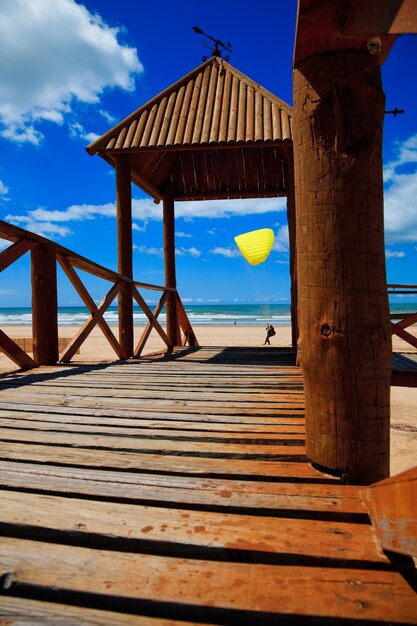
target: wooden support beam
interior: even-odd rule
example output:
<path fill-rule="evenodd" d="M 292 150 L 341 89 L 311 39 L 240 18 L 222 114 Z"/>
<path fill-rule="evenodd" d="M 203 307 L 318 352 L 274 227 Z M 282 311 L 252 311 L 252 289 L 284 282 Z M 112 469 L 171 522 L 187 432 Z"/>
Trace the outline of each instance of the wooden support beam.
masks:
<path fill-rule="evenodd" d="M 175 242 L 175 222 L 174 201 L 172 187 L 168 186 L 164 189 L 163 206 L 164 249 L 165 285 L 170 288 L 176 288 Z M 176 304 L 176 296 L 175 292 L 170 292 L 166 302 L 166 322 L 167 334 L 171 347 L 178 345 L 179 328 L 178 324 Z"/>
<path fill-rule="evenodd" d="M 18 345 L 11 339 L 0 329 L 0 350 L 15 363 L 22 369 L 30 369 L 36 367 L 35 361 Z"/>
<path fill-rule="evenodd" d="M 290 263 L 291 299 L 291 323 L 292 345 L 294 349 L 297 349 L 298 333 L 298 296 L 297 292 L 296 249 L 296 233 L 295 210 L 295 197 L 294 176 L 293 155 L 291 150 L 289 158 L 284 167 L 285 171 L 285 183 L 287 190 L 287 216 L 289 239 Z"/>
<path fill-rule="evenodd" d="M 180 326 L 183 332 L 185 337 L 185 341 L 183 345 L 185 345 L 188 343 L 189 346 L 195 347 L 199 346 L 199 344 L 182 302 L 178 294 L 177 293 L 176 298 L 177 314 Z"/>
<path fill-rule="evenodd" d="M 153 326 L 167 346 L 169 346 L 169 341 L 168 337 L 154 315 L 150 310 L 144 299 L 138 291 L 134 285 L 133 288 L 133 296 L 136 301 L 139 305 L 147 317 L 151 325 L 150 330 Z"/>
<path fill-rule="evenodd" d="M 35 362 L 39 365 L 53 364 L 57 362 L 59 357 L 58 344 L 57 286 L 56 265 L 56 252 L 53 246 L 42 244 L 32 246 L 31 253 L 32 308 L 33 352 Z"/>
<path fill-rule="evenodd" d="M 132 220 L 131 183 L 130 160 L 129 155 L 119 154 L 116 158 L 116 201 L 118 245 L 118 272 L 132 279 L 133 275 Z M 134 335 L 133 322 L 133 306 L 131 285 L 126 282 L 121 284 L 118 298 L 119 312 L 119 341 L 123 352 L 127 358 L 133 356 Z"/>
<path fill-rule="evenodd" d="M 139 357 L 143 350 L 152 329 L 155 325 L 155 321 L 158 317 L 162 309 L 165 304 L 168 297 L 169 292 L 164 292 L 161 297 L 159 302 L 152 313 L 152 319 L 148 323 L 145 328 L 141 336 L 135 349 L 134 356 Z M 169 338 L 165 339 L 161 336 L 167 344 L 167 347 L 169 347 Z"/>
<path fill-rule="evenodd" d="M 383 217 L 382 132 L 385 99 L 382 89 L 378 59 L 369 54 L 355 51 L 322 54 L 303 61 L 294 69 L 294 137 L 297 263 L 300 336 L 300 357 L 305 386 L 306 418 L 306 452 L 312 461 L 346 476 L 347 481 L 369 485 L 389 475 L 389 434 L 391 359 L 391 332 L 386 284 Z"/>
<path fill-rule="evenodd" d="M 0 271 L 4 271 L 5 269 L 31 249 L 32 245 L 29 241 L 25 240 L 20 240 L 9 246 L 3 251 L 0 254 Z"/>
<path fill-rule="evenodd" d="M 107 323 L 103 317 L 104 312 L 112 302 L 115 297 L 120 291 L 121 283 L 116 283 L 110 290 L 98 307 L 96 305 L 76 272 L 69 262 L 65 257 L 58 255 L 58 260 L 62 268 L 73 285 L 83 302 L 90 312 L 91 316 L 81 328 L 79 332 L 61 357 L 61 361 L 69 361 L 96 324 L 98 324 L 107 340 L 113 348 L 118 357 L 123 360 L 127 357 Z"/>

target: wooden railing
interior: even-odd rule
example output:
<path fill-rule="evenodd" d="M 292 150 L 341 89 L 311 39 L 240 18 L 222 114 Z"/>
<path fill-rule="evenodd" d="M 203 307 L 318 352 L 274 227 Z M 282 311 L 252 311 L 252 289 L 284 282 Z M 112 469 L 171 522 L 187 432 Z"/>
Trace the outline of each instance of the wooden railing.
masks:
<path fill-rule="evenodd" d="M 405 329 L 416 323 L 417 323 L 417 312 L 413 313 L 405 312 L 397 312 L 391 314 L 391 320 L 400 320 L 392 323 L 392 334 L 399 337 L 416 349 L 417 349 L 417 338 L 407 331 Z M 417 285 L 389 284 L 387 286 L 389 295 L 397 294 L 408 295 L 417 294 Z"/>
<path fill-rule="evenodd" d="M 128 284 L 134 299 L 147 318 L 148 322 L 134 351 L 134 357 L 140 357 L 153 328 L 169 349 L 173 347 L 165 331 L 157 320 L 170 293 L 175 292 L 178 322 L 183 334 L 179 333 L 179 345 L 198 345 L 194 332 L 176 289 L 135 281 L 100 265 L 68 249 L 45 238 L 0 220 L 0 237 L 13 243 L 0 253 L 0 271 L 4 270 L 29 251 L 31 255 L 32 316 L 33 358 L 2 330 L 0 330 L 0 350 L 4 353 L 22 369 L 29 369 L 41 365 L 62 362 L 69 362 L 96 325 L 98 325 L 119 359 L 128 358 L 118 340 L 104 318 L 104 314 L 124 286 Z M 60 355 L 58 346 L 57 262 L 60 265 L 91 315 L 72 339 Z M 81 270 L 112 283 L 111 288 L 97 307 L 76 270 Z M 139 288 L 161 292 L 161 298 L 152 312 L 139 292 Z"/>

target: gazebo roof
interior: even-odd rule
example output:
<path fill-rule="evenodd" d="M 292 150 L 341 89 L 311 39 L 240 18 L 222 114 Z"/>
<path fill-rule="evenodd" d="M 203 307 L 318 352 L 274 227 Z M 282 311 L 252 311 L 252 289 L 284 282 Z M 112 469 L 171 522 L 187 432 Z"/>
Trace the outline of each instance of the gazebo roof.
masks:
<path fill-rule="evenodd" d="M 220 58 L 213 57 L 201 65 L 138 109 L 86 148 L 90 155 L 98 153 L 114 166 L 117 153 L 130 153 L 132 180 L 156 199 L 162 196 L 162 187 L 171 178 L 176 199 L 190 199 L 237 197 L 260 196 L 283 195 L 285 184 L 275 172 L 283 167 L 270 161 L 282 160 L 282 154 L 277 154 L 276 148 L 292 142 L 291 107 Z M 250 169 L 257 169 L 257 181 L 251 179 Z"/>

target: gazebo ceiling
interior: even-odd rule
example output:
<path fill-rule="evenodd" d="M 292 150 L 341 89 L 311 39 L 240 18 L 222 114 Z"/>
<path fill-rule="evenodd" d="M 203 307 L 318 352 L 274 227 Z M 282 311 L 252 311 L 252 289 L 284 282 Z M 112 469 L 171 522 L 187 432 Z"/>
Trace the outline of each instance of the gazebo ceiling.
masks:
<path fill-rule="evenodd" d="M 220 58 L 213 57 L 141 107 L 87 147 L 88 153 L 92 155 L 97 153 L 114 166 L 118 154 L 130 154 L 131 180 L 157 200 L 163 196 L 165 185 L 171 183 L 175 199 L 182 200 L 259 197 L 286 195 L 285 163 L 290 153 L 288 149 L 292 144 L 291 119 L 291 107 L 244 75 Z"/>

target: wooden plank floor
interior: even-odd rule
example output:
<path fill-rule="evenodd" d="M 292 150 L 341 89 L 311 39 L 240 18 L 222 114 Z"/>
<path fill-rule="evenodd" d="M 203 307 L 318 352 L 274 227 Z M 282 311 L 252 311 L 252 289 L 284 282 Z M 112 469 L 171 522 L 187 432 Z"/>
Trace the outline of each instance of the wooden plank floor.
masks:
<path fill-rule="evenodd" d="M 139 362 L 51 367 L 0 378 L 0 624 L 92 624 L 114 624 L 156 626 L 188 623 L 221 624 L 417 624 L 417 599 L 413 577 L 401 559 L 392 562 L 379 546 L 359 487 L 349 486 L 311 466 L 305 458 L 302 379 L 291 352 L 282 349 L 196 348 L 176 350 L 170 357 L 146 357 Z"/>

